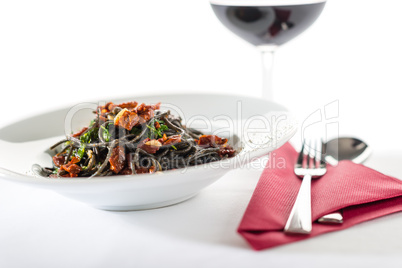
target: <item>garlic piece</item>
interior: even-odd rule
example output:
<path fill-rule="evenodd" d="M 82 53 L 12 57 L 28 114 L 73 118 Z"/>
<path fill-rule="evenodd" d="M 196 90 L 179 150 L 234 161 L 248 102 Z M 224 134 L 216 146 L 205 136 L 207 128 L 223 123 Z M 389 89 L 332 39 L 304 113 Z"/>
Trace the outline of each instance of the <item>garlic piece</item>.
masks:
<path fill-rule="evenodd" d="M 114 124 L 117 125 L 119 121 L 119 120 L 126 111 L 129 111 L 125 108 L 121 110 L 114 118 Z"/>
<path fill-rule="evenodd" d="M 145 145 L 154 146 L 161 147 L 162 145 L 162 143 L 157 140 L 151 140 L 147 142 L 146 141 Z"/>

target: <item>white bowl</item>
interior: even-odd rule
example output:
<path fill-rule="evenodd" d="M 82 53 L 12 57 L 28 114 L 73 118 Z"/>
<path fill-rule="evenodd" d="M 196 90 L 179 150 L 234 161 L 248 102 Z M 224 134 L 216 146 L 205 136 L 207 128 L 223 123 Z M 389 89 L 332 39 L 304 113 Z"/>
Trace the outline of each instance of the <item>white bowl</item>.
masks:
<path fill-rule="evenodd" d="M 20 121 L 0 129 L 0 178 L 37 187 L 49 189 L 69 198 L 83 202 L 100 209 L 111 210 L 136 210 L 156 208 L 175 204 L 185 200 L 197 194 L 200 190 L 213 183 L 229 171 L 264 155 L 281 146 L 291 138 L 296 132 L 296 124 L 294 119 L 283 106 L 260 99 L 241 96 L 206 94 L 179 94 L 171 95 L 136 96 L 112 101 L 116 103 L 134 100 L 140 102 L 151 103 L 162 102 L 162 107 L 168 108 L 183 117 L 183 121 L 193 127 L 205 128 L 209 119 L 211 132 L 220 131 L 219 136 L 230 136 L 232 143 L 240 152 L 234 157 L 227 160 L 188 168 L 181 170 L 166 171 L 161 174 L 148 174 L 92 178 L 94 179 L 76 178 L 52 179 L 33 176 L 30 171 L 32 164 L 38 163 L 43 166 L 51 166 L 51 156 L 45 151 L 54 142 L 62 138 L 65 132 L 65 119 L 73 111 L 69 108 L 49 112 Z M 75 119 L 75 123 L 88 124 L 91 114 L 87 113 Z"/>

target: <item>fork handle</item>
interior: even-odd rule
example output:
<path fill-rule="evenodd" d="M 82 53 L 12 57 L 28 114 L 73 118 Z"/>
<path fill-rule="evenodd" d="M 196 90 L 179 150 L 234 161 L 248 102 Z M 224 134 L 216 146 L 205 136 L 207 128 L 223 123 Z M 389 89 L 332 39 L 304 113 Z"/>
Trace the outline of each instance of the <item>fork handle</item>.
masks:
<path fill-rule="evenodd" d="M 285 232 L 290 233 L 308 234 L 312 231 L 311 208 L 311 182 L 312 178 L 311 175 L 304 175 L 301 186 L 298 193 L 297 197 L 290 214 L 284 229 Z"/>

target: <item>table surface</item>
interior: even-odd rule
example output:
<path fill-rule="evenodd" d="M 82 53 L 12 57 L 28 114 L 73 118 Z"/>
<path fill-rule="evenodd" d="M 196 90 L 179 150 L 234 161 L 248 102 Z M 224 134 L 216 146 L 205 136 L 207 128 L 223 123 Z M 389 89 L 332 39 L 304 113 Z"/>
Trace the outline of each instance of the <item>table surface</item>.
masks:
<path fill-rule="evenodd" d="M 0 1 L 0 90 L 2 94 L 0 128 L 25 116 L 80 102 L 106 100 L 111 97 L 168 92 L 214 92 L 260 96 L 260 58 L 255 48 L 237 38 L 219 23 L 206 0 L 191 1 L 185 0 L 122 1 L 90 0 L 53 1 L 49 0 Z M 186 202 L 160 209 L 130 212 L 112 212 L 98 210 L 48 191 L 0 180 L 0 267 L 287 267 L 291 265 L 297 267 L 400 267 L 402 244 L 402 214 L 398 213 L 360 224 L 346 230 L 327 234 L 311 239 L 259 252 L 253 251 L 236 231 L 262 170 L 245 167 L 231 172 Z M 360 136 L 372 146 L 373 152 L 366 165 L 401 179 L 402 146 L 399 135 L 402 131 L 400 96 L 402 82 L 400 75 L 402 56 L 402 40 L 399 35 L 402 1 L 388 0 L 365 0 L 363 12 L 361 1 L 337 0 L 328 2 L 320 18 L 307 31 L 278 50 L 276 56 L 274 79 L 274 99 L 289 108 L 298 118 L 302 129 L 310 115 L 335 104 L 338 113 L 326 123 L 332 123 L 334 134 Z M 297 143 L 302 139 L 300 130 L 291 141 Z"/>
<path fill-rule="evenodd" d="M 66 198 L 47 190 L 42 190 L 0 180 L 0 267 L 172 267 L 289 267 L 295 265 L 314 267 L 338 267 L 346 264 L 350 267 L 376 267 L 380 265 L 399 267 L 401 261 L 402 239 L 402 215 L 398 213 L 363 223 L 345 230 L 327 234 L 307 240 L 258 252 L 251 249 L 242 237 L 237 234 L 236 230 L 261 173 L 260 169 L 249 167 L 232 171 L 188 201 L 173 206 L 152 210 L 125 212 L 114 212 L 98 210 L 81 203 Z M 402 179 L 402 172 L 398 166 L 398 162 L 402 161 L 402 153 L 376 151 L 366 165 Z"/>

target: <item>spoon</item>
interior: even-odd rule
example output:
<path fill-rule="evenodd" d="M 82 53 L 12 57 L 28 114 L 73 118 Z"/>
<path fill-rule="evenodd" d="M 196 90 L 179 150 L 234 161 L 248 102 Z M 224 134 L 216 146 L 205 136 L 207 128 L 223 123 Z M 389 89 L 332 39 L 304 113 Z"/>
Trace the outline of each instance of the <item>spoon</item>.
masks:
<path fill-rule="evenodd" d="M 339 161 L 344 160 L 349 160 L 357 164 L 361 164 L 367 159 L 371 152 L 371 149 L 366 143 L 359 139 L 351 137 L 341 137 L 339 138 L 333 139 L 327 142 L 326 155 L 325 159 L 329 164 L 333 165 L 337 165 Z"/>
<path fill-rule="evenodd" d="M 326 162 L 332 165 L 337 165 L 339 161 L 344 160 L 349 160 L 357 164 L 361 164 L 368 158 L 371 153 L 371 149 L 366 143 L 359 139 L 351 137 L 339 137 L 331 140 L 327 142 L 326 152 L 326 156 L 325 158 Z M 330 224 L 339 224 L 343 223 L 343 217 L 341 212 L 336 212 L 324 216 L 317 220 L 319 223 Z"/>

